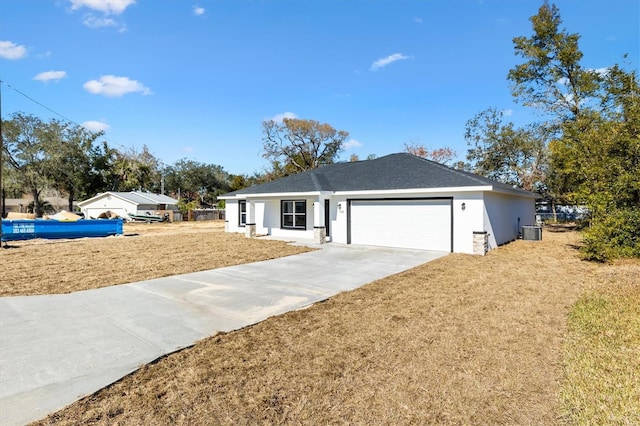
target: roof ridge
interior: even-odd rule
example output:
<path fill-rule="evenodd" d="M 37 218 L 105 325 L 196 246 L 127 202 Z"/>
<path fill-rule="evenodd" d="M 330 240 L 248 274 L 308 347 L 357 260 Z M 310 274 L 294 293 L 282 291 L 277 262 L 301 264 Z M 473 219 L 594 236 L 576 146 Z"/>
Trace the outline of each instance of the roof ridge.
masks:
<path fill-rule="evenodd" d="M 495 180 L 478 175 L 408 153 L 395 153 L 373 159 L 354 162 L 342 162 L 330 164 L 295 175 L 245 188 L 229 194 L 233 196 L 297 192 L 306 192 L 310 193 L 328 191 L 336 192 L 347 191 L 381 191 L 437 188 L 441 189 L 450 187 L 465 188 L 475 188 L 475 190 L 492 190 L 522 193 L 528 192 L 510 186 Z"/>
<path fill-rule="evenodd" d="M 313 184 L 316 190 L 320 191 L 322 190 L 321 185 L 319 181 L 315 171 L 317 169 L 313 169 L 311 170 L 310 171 L 310 176 Z"/>
<path fill-rule="evenodd" d="M 493 180 L 492 179 L 461 170 L 446 165 L 423 157 L 415 156 L 420 159 L 431 163 L 436 166 L 443 168 L 476 182 L 483 184 L 494 184 L 501 182 Z M 413 155 L 412 153 L 408 155 Z"/>

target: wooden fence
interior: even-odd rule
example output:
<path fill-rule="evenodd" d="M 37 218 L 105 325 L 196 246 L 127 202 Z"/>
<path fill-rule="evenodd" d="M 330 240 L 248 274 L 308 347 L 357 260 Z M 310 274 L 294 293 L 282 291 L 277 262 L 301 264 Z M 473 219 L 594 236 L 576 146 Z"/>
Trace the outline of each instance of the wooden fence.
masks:
<path fill-rule="evenodd" d="M 225 220 L 225 209 L 195 209 L 188 212 L 187 220 L 191 221 L 212 220 Z"/>

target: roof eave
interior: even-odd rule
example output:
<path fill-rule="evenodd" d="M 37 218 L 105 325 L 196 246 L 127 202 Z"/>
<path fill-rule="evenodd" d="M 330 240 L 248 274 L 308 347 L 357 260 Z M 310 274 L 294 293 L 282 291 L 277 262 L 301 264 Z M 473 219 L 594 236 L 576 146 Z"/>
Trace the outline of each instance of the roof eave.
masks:
<path fill-rule="evenodd" d="M 359 195 L 369 196 L 377 194 L 398 195 L 420 193 L 449 193 L 456 192 L 454 193 L 467 192 L 479 192 L 492 190 L 492 186 L 465 186 L 463 187 L 456 187 L 414 188 L 401 189 L 381 190 L 365 190 L 343 191 L 336 191 L 335 195 L 354 196 L 361 196 Z"/>
<path fill-rule="evenodd" d="M 267 193 L 258 193 L 240 194 L 236 194 L 232 196 L 226 196 L 224 195 L 218 196 L 218 199 L 228 200 L 241 199 L 246 199 L 250 198 L 254 199 L 267 198 L 297 197 L 312 197 L 326 195 L 331 195 L 334 193 L 331 191 L 307 191 L 305 192 L 289 192 Z"/>
<path fill-rule="evenodd" d="M 113 192 L 109 191 L 106 192 L 102 193 L 95 196 L 87 200 L 80 202 L 79 201 L 77 206 L 82 207 L 87 204 L 108 195 L 115 197 L 121 200 L 129 202 L 136 205 L 137 206 L 141 204 L 125 197 L 123 197 Z"/>
<path fill-rule="evenodd" d="M 512 189 L 499 188 L 493 187 L 492 191 L 499 193 L 518 196 L 526 198 L 532 198 L 536 199 L 543 198 L 540 194 L 516 188 Z"/>

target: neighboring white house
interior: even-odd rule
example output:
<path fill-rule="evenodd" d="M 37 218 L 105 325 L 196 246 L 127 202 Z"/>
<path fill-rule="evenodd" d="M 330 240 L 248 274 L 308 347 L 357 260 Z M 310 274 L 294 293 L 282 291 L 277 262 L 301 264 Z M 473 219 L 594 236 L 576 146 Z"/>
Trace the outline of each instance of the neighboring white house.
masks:
<path fill-rule="evenodd" d="M 112 212 L 123 218 L 128 218 L 129 214 L 143 215 L 150 214 L 156 214 L 160 211 L 173 210 L 177 210 L 178 200 L 164 195 L 155 194 L 136 191 L 130 192 L 109 192 L 101 193 L 87 200 L 77 203 L 86 218 L 98 218 L 99 215 L 108 211 Z"/>
<path fill-rule="evenodd" d="M 223 195 L 217 198 L 226 200 L 226 231 L 244 233 L 248 237 L 259 235 L 314 239 L 318 244 L 327 241 L 345 244 L 357 244 L 483 254 L 488 250 L 518 238 L 523 226 L 535 224 L 535 201 L 538 195 L 406 153 L 398 153 L 371 160 L 334 164 Z"/>

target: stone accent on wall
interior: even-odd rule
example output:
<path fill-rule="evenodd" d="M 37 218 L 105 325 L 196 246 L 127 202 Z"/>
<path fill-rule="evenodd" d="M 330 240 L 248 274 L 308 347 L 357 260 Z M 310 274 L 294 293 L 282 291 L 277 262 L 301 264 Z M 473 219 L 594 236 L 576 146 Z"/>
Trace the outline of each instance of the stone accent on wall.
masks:
<path fill-rule="evenodd" d="M 485 255 L 488 251 L 488 233 L 485 231 L 480 232 L 474 231 L 473 234 L 473 254 L 480 255 Z"/>
<path fill-rule="evenodd" d="M 326 243 L 326 231 L 325 227 L 314 227 L 314 242 L 317 244 L 322 244 Z"/>
<path fill-rule="evenodd" d="M 246 225 L 245 223 L 245 237 L 248 238 L 255 238 L 256 236 L 256 224 L 251 224 L 247 223 Z"/>

